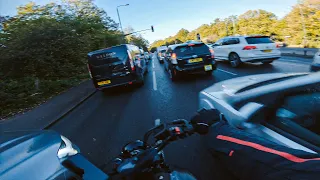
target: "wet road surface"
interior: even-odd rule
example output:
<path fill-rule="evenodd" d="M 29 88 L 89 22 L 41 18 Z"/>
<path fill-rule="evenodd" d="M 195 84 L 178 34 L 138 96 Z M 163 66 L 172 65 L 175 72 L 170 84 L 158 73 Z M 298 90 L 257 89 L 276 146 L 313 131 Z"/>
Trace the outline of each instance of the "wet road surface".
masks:
<path fill-rule="evenodd" d="M 130 88 L 126 87 L 118 88 L 106 94 L 101 92 L 97 92 L 89 99 L 51 128 L 67 137 L 73 142 L 79 146 L 84 156 L 95 164 L 99 166 L 110 161 L 120 153 L 122 146 L 131 141 L 141 139 L 146 131 L 154 126 L 155 120 L 159 119 L 163 122 L 171 121 L 180 118 L 189 119 L 198 108 L 198 93 L 203 89 L 217 82 L 241 76 L 265 73 L 280 72 L 308 72 L 311 60 L 291 57 L 284 57 L 270 65 L 254 64 L 244 64 L 238 68 L 233 68 L 226 62 L 219 62 L 218 69 L 214 71 L 211 77 L 203 75 L 190 75 L 177 82 L 171 82 L 168 75 L 164 69 L 163 65 L 159 64 L 158 60 L 154 57 L 149 64 L 149 73 L 146 75 L 145 84 L 142 88 Z M 168 163 L 180 167 L 189 171 L 195 175 L 198 179 L 230 179 L 230 176 L 223 168 L 208 152 L 203 146 L 200 136 L 197 135 L 174 143 L 168 146 L 165 150 L 165 155 Z"/>

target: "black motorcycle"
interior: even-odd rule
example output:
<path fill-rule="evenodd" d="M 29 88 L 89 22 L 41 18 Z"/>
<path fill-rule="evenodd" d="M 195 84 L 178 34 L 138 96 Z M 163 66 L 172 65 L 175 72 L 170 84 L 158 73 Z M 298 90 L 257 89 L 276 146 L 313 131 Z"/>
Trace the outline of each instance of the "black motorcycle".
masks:
<path fill-rule="evenodd" d="M 188 137 L 196 132 L 200 134 L 204 134 L 208 132 L 209 125 L 202 123 L 192 124 L 185 120 L 177 120 L 172 122 L 164 124 L 161 124 L 146 132 L 144 136 L 143 141 L 139 140 L 129 143 L 123 147 L 120 155 L 113 162 L 113 170 L 108 173 L 111 179 L 160 179 L 158 180 L 167 179 L 173 179 L 177 180 L 181 179 L 186 180 L 194 180 L 196 179 L 191 173 L 174 168 L 167 164 L 166 164 L 164 155 L 163 150 L 167 145 L 174 141 Z"/>

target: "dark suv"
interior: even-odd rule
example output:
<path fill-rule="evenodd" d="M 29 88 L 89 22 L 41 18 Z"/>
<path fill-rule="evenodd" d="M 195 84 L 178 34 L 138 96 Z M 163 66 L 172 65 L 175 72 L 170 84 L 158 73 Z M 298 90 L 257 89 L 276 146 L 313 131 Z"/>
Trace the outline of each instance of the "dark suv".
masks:
<path fill-rule="evenodd" d="M 166 52 L 165 57 L 165 69 L 169 72 L 170 78 L 174 81 L 178 79 L 183 73 L 193 73 L 204 72 L 208 75 L 212 76 L 212 71 L 216 69 L 216 63 L 214 59 L 214 55 L 212 50 L 209 50 L 208 46 L 201 42 L 191 42 L 189 43 L 177 44 L 169 46 Z"/>
<path fill-rule="evenodd" d="M 115 46 L 99 50 L 88 53 L 88 67 L 94 86 L 99 90 L 116 86 L 125 85 L 129 85 L 135 83 L 142 85 L 144 84 L 144 74 L 148 72 L 147 64 L 144 57 L 142 59 L 140 51 L 138 47 L 133 45 L 126 44 L 124 45 Z"/>

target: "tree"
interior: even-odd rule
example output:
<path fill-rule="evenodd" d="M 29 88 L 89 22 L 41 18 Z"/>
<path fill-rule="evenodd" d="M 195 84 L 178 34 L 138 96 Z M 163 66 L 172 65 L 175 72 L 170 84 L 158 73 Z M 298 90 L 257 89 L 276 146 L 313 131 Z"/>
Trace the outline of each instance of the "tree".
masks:
<path fill-rule="evenodd" d="M 226 36 L 235 35 L 264 35 L 271 36 L 274 41 L 286 41 L 286 43 L 297 45 L 302 45 L 304 40 L 304 34 L 305 34 L 308 47 L 320 47 L 320 0 L 304 0 L 299 4 L 293 6 L 291 12 L 281 19 L 278 19 L 274 13 L 259 9 L 260 10 L 250 10 L 238 16 L 230 16 L 224 19 L 216 18 L 210 25 L 204 24 L 192 31 L 185 34 L 182 28 L 175 36 L 166 38 L 155 42 L 151 44 L 151 47 L 157 47 L 164 44 L 172 44 L 175 38 L 182 40 L 195 40 L 198 32 L 201 36 L 202 40 L 206 42 L 212 42 Z M 305 33 L 304 30 L 303 25 L 305 25 Z M 187 34 L 186 38 L 183 37 Z"/>
<path fill-rule="evenodd" d="M 41 6 L 31 2 L 18 8 L 18 14 L 2 23 L 4 27 L 0 34 L 0 43 L 5 45 L 9 48 L 1 48 L 0 71 L 5 75 L 9 77 L 23 77 L 27 76 L 36 77 L 64 77 L 86 71 L 86 54 L 90 51 L 118 44 L 121 40 L 121 34 L 117 31 L 117 27 L 113 20 L 108 17 L 104 11 L 100 9 L 89 0 L 69 0 L 61 4 L 52 3 Z"/>
<path fill-rule="evenodd" d="M 88 77 L 87 66 L 87 53 L 91 51 L 119 44 L 125 41 L 121 32 L 117 30 L 117 25 L 111 18 L 107 16 L 106 12 L 98 7 L 90 0 L 62 0 L 62 3 L 51 3 L 43 5 L 38 5 L 32 2 L 18 8 L 17 16 L 9 17 L 0 17 L 0 73 L 1 77 L 0 86 L 0 118 L 7 115 L 25 108 L 29 108 L 46 100 L 56 94 L 76 85 Z"/>
<path fill-rule="evenodd" d="M 175 39 L 176 41 L 179 40 L 180 42 L 184 42 L 187 41 L 187 36 L 188 38 L 189 31 L 185 29 L 182 29 L 178 31 L 178 33 L 172 38 Z"/>
<path fill-rule="evenodd" d="M 238 25 L 239 29 L 238 33 L 246 35 L 253 34 L 270 35 L 273 33 L 273 29 L 274 25 L 277 21 L 277 17 L 273 13 L 265 11 L 266 10 L 255 10 L 253 11 L 251 10 L 239 16 Z"/>
<path fill-rule="evenodd" d="M 291 44 L 303 44 L 304 42 L 304 30 L 303 26 L 305 23 L 306 36 L 307 46 L 314 47 L 320 47 L 320 12 L 319 14 L 320 8 L 320 1 L 315 1 L 307 0 L 300 4 L 294 6 L 292 10 L 284 19 L 286 23 L 284 30 L 290 38 L 288 38 L 288 42 Z"/>
<path fill-rule="evenodd" d="M 145 39 L 139 34 L 134 34 L 126 36 L 126 40 L 127 42 L 135 45 L 139 47 L 140 49 L 141 47 L 144 51 L 148 51 L 149 42 Z M 126 34 L 133 33 L 134 31 L 134 29 L 130 26 L 126 28 L 125 27 L 124 32 Z"/>

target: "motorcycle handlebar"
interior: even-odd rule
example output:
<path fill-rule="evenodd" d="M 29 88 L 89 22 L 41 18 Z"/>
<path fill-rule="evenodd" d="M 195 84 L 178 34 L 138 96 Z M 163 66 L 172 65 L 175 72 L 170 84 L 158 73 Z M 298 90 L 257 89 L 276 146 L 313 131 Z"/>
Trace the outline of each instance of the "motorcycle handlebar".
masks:
<path fill-rule="evenodd" d="M 158 126 L 150 130 L 145 134 L 144 139 L 144 143 L 146 147 L 149 146 L 148 141 L 149 137 L 153 134 L 156 141 L 160 140 L 166 143 L 162 143 L 164 147 L 161 147 L 159 151 L 165 147 L 169 142 L 174 141 L 178 139 L 182 139 L 186 137 L 195 133 L 204 134 L 208 133 L 208 129 L 209 125 L 204 123 L 193 123 L 193 124 L 183 119 L 179 119 L 168 123 L 161 124 Z"/>
<path fill-rule="evenodd" d="M 194 134 L 195 132 L 201 134 L 207 129 L 208 129 L 209 125 L 204 123 L 191 123 L 185 120 L 180 119 L 169 123 L 164 123 L 157 126 L 145 133 L 143 145 L 145 146 L 143 151 L 135 157 L 131 157 L 127 159 L 121 160 L 117 163 L 117 167 L 110 173 L 108 173 L 110 176 L 119 174 L 126 175 L 138 171 L 142 169 L 150 166 L 153 162 L 154 157 L 162 150 L 171 142 L 181 139 L 185 138 L 190 135 Z M 151 145 L 147 143 L 151 134 L 156 139 L 155 143 Z"/>

